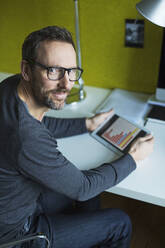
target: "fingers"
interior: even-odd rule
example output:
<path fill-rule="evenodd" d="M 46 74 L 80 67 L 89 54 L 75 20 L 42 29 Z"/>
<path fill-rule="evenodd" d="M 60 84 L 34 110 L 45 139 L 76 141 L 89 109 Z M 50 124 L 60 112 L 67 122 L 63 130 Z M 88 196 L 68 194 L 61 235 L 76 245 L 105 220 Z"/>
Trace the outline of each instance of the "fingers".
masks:
<path fill-rule="evenodd" d="M 129 151 L 130 152 L 134 151 L 136 148 L 138 143 L 139 143 L 138 139 L 136 140 L 132 143 L 130 148 Z"/>
<path fill-rule="evenodd" d="M 144 142 L 147 141 L 151 141 L 149 140 L 153 141 L 154 139 L 153 135 L 152 134 L 148 134 L 143 137 L 140 137 L 140 140 Z"/>
<path fill-rule="evenodd" d="M 86 118 L 86 124 L 87 130 L 91 132 L 92 131 L 94 130 L 101 124 L 109 117 L 112 115 L 113 115 L 114 111 L 113 109 L 109 110 L 108 112 L 104 112 L 98 113 L 94 116 L 89 118 Z"/>
<path fill-rule="evenodd" d="M 114 114 L 114 109 L 113 108 L 111 109 L 110 110 L 106 112 L 109 116 L 109 114 Z"/>
<path fill-rule="evenodd" d="M 108 117 L 112 116 L 114 113 L 114 109 L 110 109 L 110 110 L 106 112 L 102 112 L 96 115 L 102 115 L 102 117 L 106 119 Z"/>
<path fill-rule="evenodd" d="M 131 152 L 136 149 L 136 147 L 142 143 L 147 142 L 149 144 L 153 144 L 154 142 L 154 137 L 150 134 L 145 135 L 147 136 L 137 138 L 131 145 L 129 152 L 130 151 Z"/>
<path fill-rule="evenodd" d="M 145 137 L 141 137 L 137 138 L 131 146 L 129 152 L 129 154 L 133 157 L 135 161 L 143 160 L 145 158 L 153 152 L 154 142 L 154 137 L 150 134 L 146 135 Z"/>

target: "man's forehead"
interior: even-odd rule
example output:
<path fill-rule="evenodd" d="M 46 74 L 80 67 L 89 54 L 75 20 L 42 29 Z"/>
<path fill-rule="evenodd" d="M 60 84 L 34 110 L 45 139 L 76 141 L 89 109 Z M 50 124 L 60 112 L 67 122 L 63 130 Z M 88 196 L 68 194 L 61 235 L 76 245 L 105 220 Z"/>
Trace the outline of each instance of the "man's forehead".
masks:
<path fill-rule="evenodd" d="M 40 62 L 44 62 L 48 65 L 54 65 L 61 62 L 61 63 L 65 62 L 63 61 L 64 59 L 66 63 L 70 62 L 74 67 L 76 64 L 76 54 L 73 46 L 69 43 L 61 41 L 42 41 L 39 46 L 37 52 L 37 60 L 38 58 Z"/>
<path fill-rule="evenodd" d="M 69 43 L 64 41 L 58 41 L 48 40 L 44 40 L 46 41 L 41 41 L 38 47 L 38 50 L 46 50 L 46 51 L 50 49 L 56 50 L 63 49 L 69 49 L 73 50 L 72 49 L 74 50 L 73 46 L 71 46 L 73 45 Z"/>

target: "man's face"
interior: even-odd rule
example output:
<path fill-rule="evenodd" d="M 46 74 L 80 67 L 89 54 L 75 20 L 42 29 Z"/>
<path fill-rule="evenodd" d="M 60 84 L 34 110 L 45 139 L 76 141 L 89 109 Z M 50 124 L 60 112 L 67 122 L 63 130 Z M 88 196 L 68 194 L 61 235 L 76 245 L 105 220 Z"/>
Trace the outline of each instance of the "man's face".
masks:
<path fill-rule="evenodd" d="M 49 80 L 47 76 L 47 70 L 35 65 L 33 71 L 32 69 L 31 86 L 32 92 L 34 99 L 38 106 L 45 107 L 58 110 L 62 108 L 68 95 L 74 84 L 74 82 L 70 81 L 68 77 L 68 73 L 66 71 L 63 78 L 59 80 L 55 81 Z M 76 67 L 76 54 L 74 49 L 72 45 L 68 43 L 64 42 L 50 41 L 41 42 L 39 47 L 37 50 L 37 56 L 36 61 L 48 67 L 59 66 L 59 67 L 70 68 Z"/>

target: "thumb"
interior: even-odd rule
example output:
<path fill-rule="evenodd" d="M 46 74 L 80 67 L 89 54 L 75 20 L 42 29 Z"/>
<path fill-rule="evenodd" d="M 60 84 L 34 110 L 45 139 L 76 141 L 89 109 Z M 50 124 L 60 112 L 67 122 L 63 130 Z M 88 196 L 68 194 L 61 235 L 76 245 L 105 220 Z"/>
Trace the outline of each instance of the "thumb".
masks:
<path fill-rule="evenodd" d="M 112 108 L 113 109 L 108 110 L 110 111 L 104 112 L 99 113 L 99 115 L 101 115 L 106 119 L 108 117 L 109 117 L 114 114 L 114 109 Z"/>

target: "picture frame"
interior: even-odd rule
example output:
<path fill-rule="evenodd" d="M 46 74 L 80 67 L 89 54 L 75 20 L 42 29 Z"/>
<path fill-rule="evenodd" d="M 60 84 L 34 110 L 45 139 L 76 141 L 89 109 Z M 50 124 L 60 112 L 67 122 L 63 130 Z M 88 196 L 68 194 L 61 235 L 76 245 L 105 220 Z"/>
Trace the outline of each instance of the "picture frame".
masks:
<path fill-rule="evenodd" d="M 143 48 L 144 46 L 144 20 L 130 19 L 126 19 L 125 22 L 125 46 L 128 47 L 134 47 Z"/>

